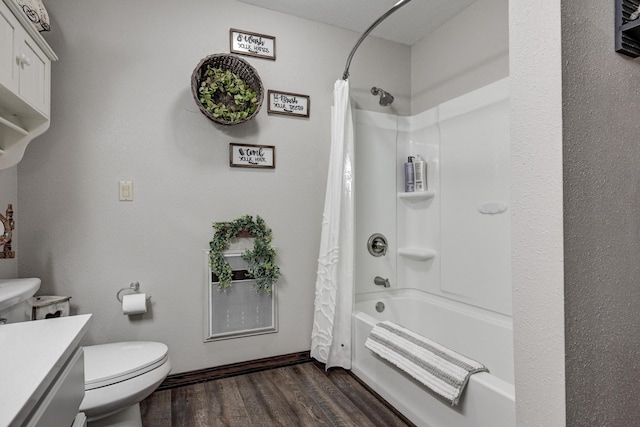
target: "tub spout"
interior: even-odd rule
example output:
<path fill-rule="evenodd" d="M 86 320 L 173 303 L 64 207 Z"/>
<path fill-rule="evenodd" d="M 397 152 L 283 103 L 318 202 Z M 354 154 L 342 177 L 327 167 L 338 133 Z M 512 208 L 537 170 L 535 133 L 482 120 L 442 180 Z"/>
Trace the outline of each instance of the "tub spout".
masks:
<path fill-rule="evenodd" d="M 384 278 L 379 276 L 374 277 L 374 281 L 375 285 L 382 286 L 386 287 L 384 288 L 388 288 L 390 287 L 390 283 L 388 278 Z"/>

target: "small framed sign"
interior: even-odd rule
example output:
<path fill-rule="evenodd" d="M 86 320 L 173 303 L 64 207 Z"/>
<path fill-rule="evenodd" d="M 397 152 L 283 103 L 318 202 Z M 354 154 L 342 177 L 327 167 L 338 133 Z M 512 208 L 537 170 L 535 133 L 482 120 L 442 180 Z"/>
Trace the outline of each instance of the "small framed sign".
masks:
<path fill-rule="evenodd" d="M 310 97 L 306 95 L 268 90 L 268 113 L 273 114 L 280 114 L 293 116 L 306 117 L 310 117 Z"/>
<path fill-rule="evenodd" d="M 271 36 L 249 32 L 232 28 L 230 31 L 230 52 L 243 55 L 275 60 L 276 56 L 275 46 L 276 38 Z"/>
<path fill-rule="evenodd" d="M 230 143 L 230 166 L 233 167 L 260 168 L 275 168 L 275 146 Z"/>

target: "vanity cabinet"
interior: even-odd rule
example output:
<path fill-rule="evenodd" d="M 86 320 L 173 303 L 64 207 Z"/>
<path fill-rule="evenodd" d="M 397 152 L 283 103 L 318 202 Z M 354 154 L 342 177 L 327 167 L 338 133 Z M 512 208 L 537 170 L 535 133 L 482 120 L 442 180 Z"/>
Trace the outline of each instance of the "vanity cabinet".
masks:
<path fill-rule="evenodd" d="M 56 426 L 65 427 L 70 426 L 75 427 L 74 423 L 78 413 L 79 407 L 84 396 L 84 366 L 83 349 L 79 346 L 74 349 L 70 357 L 59 367 L 60 370 L 54 381 L 53 380 L 49 389 L 44 395 L 33 413 L 29 418 L 25 426 L 32 427 L 49 427 Z"/>
<path fill-rule="evenodd" d="M 82 414 L 78 414 L 80 405 L 84 397 L 84 363 L 83 350 L 79 343 L 87 330 L 91 315 L 80 315 L 43 320 L 19 322 L 0 326 L 0 343 L 4 344 L 0 357 L 0 426 L 17 427 L 57 427 L 82 426 L 84 422 Z"/>
<path fill-rule="evenodd" d="M 50 113 L 51 62 L 57 60 L 56 55 L 12 0 L 1 0 L 0 5 L 0 169 L 5 169 L 18 163 L 22 158 L 27 145 L 31 140 L 48 129 Z"/>

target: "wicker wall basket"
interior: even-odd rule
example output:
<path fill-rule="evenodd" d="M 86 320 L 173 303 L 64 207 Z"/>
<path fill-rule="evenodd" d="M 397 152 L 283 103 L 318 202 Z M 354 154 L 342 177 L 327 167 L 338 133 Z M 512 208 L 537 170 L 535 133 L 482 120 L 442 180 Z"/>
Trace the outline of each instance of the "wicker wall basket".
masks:
<path fill-rule="evenodd" d="M 245 60 L 236 56 L 227 54 L 213 54 L 202 59 L 194 70 L 191 79 L 192 94 L 196 103 L 203 114 L 216 123 L 224 125 L 233 125 L 245 122 L 253 118 L 259 111 L 262 105 L 264 91 L 261 80 L 256 70 Z M 254 102 L 247 105 L 255 106 L 255 111 L 251 112 L 247 117 L 233 119 L 222 117 L 219 113 L 216 118 L 214 111 L 210 111 L 201 101 L 202 95 L 200 89 L 203 81 L 207 81 L 205 74 L 208 69 L 221 69 L 224 71 L 228 70 L 236 75 L 256 94 Z M 212 100 L 215 104 L 221 103 L 229 110 L 233 111 L 240 110 L 246 110 L 246 108 L 238 107 L 233 94 L 230 94 L 223 90 L 218 89 L 213 93 Z"/>

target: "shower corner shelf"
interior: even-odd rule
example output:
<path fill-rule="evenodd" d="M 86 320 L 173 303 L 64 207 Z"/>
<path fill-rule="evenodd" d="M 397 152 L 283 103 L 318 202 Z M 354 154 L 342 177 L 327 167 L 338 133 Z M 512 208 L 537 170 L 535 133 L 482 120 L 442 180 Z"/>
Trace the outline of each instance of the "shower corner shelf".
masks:
<path fill-rule="evenodd" d="M 419 201 L 431 199 L 435 196 L 435 192 L 431 190 L 427 191 L 405 192 L 399 192 L 398 197 L 399 199 L 415 201 Z"/>
<path fill-rule="evenodd" d="M 435 251 L 428 249 L 419 248 L 411 247 L 406 247 L 402 248 L 399 248 L 397 252 L 402 257 L 418 261 L 427 261 L 433 259 L 436 255 Z"/>

